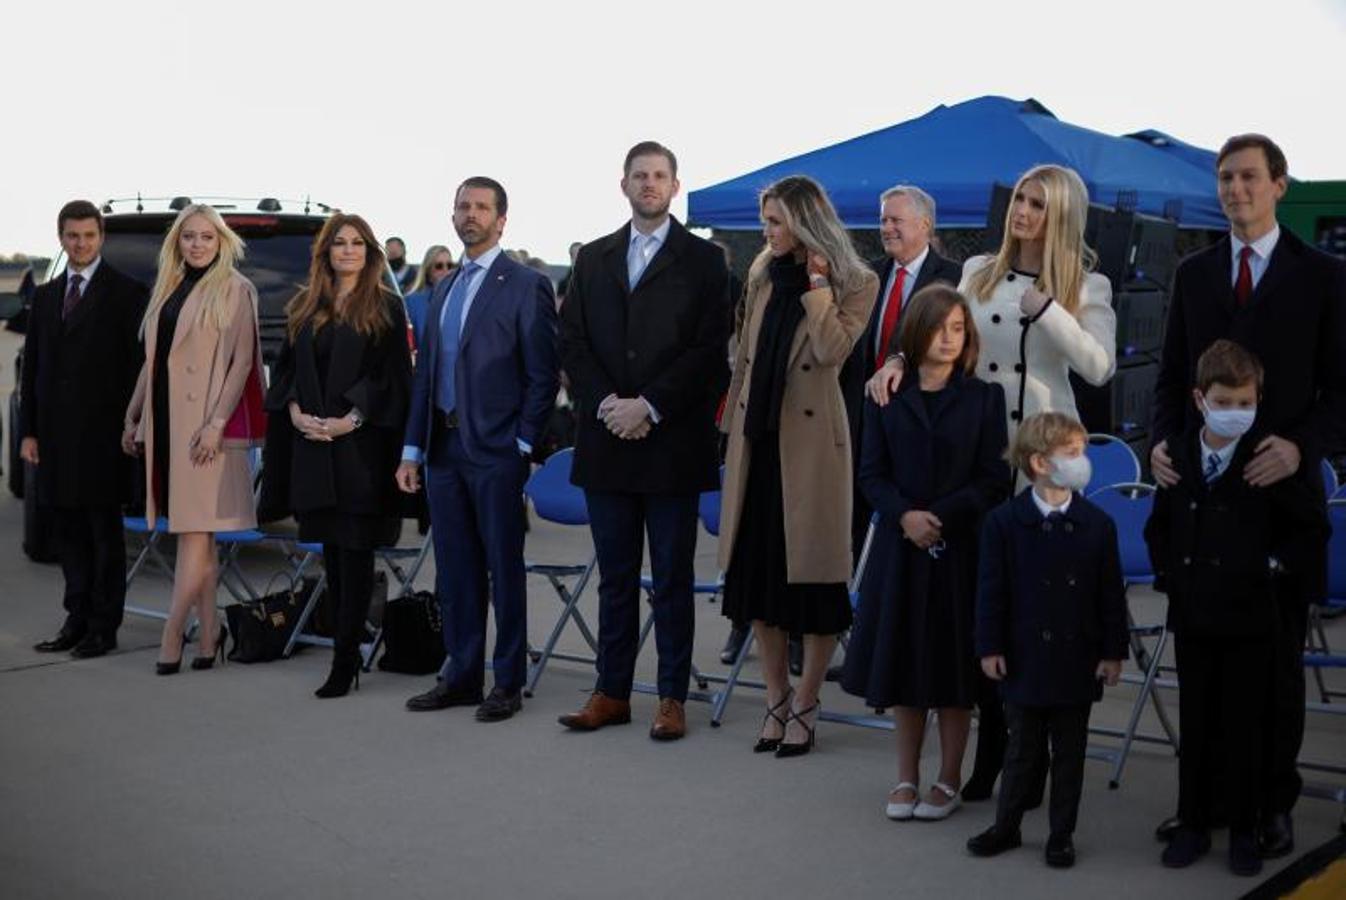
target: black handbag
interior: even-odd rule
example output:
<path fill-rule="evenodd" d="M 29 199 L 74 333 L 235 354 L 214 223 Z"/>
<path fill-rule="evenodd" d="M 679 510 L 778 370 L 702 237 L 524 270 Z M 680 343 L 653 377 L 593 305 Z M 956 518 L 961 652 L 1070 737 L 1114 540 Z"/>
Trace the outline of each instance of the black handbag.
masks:
<path fill-rule="evenodd" d="M 388 601 L 384 609 L 382 634 L 385 649 L 378 663 L 379 670 L 418 675 L 438 673 L 446 657 L 440 608 L 433 592 L 416 591 Z"/>
<path fill-rule="evenodd" d="M 297 582 L 291 579 L 288 587 L 276 592 L 270 592 L 277 579 L 274 575 L 267 587 L 267 593 L 257 599 L 230 605 L 225 610 L 229 629 L 233 637 L 233 647 L 227 656 L 230 661 L 245 663 L 265 662 L 279 659 L 299 619 L 314 582 Z M 287 573 L 281 572 L 278 577 L 287 577 Z"/>

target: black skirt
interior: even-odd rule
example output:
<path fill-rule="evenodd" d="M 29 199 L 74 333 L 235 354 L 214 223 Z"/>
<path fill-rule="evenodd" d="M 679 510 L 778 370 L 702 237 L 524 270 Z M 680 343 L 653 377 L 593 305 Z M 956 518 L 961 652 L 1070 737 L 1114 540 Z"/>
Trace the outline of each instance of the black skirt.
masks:
<path fill-rule="evenodd" d="M 296 513 L 300 540 L 306 542 L 328 544 L 354 550 L 371 550 L 395 546 L 400 538 L 402 522 L 400 518 L 383 516 L 350 514 L 331 509 Z"/>
<path fill-rule="evenodd" d="M 783 496 L 778 433 L 768 433 L 766 440 L 752 443 L 741 519 L 730 565 L 725 578 L 723 614 L 739 625 L 755 620 L 798 634 L 838 635 L 851 625 L 852 612 L 846 583 L 788 583 Z"/>

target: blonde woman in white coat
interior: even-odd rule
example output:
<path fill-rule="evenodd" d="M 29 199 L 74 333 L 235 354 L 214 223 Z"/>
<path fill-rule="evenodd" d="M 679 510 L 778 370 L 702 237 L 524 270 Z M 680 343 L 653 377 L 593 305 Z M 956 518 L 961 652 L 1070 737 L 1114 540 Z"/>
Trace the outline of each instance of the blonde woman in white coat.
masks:
<path fill-rule="evenodd" d="M 1016 184 L 1005 222 L 1004 239 L 997 254 L 972 257 L 965 262 L 959 289 L 971 302 L 974 320 L 983 341 L 976 376 L 1002 385 L 1006 396 L 1010 440 L 1022 420 L 1038 412 L 1051 411 L 1079 417 L 1068 374 L 1073 371 L 1091 385 L 1105 385 L 1115 370 L 1115 318 L 1108 279 L 1090 271 L 1097 256 L 1083 241 L 1088 195 L 1082 180 L 1071 168 L 1044 164 L 1027 171 Z M 901 381 L 905 361 L 892 356 L 866 386 L 868 394 L 877 403 L 884 406 Z"/>
<path fill-rule="evenodd" d="M 1005 392 L 1010 442 L 1024 419 L 1040 412 L 1064 413 L 1079 419 L 1069 374 L 1073 371 L 1091 385 L 1103 385 L 1114 375 L 1116 322 L 1108 279 L 1091 271 L 1098 257 L 1083 241 L 1088 197 L 1083 181 L 1071 168 L 1043 164 L 1029 170 L 1017 181 L 1006 217 L 1002 244 L 996 254 L 971 257 L 965 262 L 958 290 L 968 298 L 982 347 L 975 374 L 984 381 L 1001 384 Z M 998 693 L 992 681 L 980 682 L 978 741 L 973 773 L 962 789 L 962 799 L 972 801 L 989 798 L 1003 763 L 1005 723 Z M 892 356 L 865 386 L 868 396 L 884 407 L 903 379 L 905 360 Z M 1038 785 L 1046 781 L 1043 767 Z"/>

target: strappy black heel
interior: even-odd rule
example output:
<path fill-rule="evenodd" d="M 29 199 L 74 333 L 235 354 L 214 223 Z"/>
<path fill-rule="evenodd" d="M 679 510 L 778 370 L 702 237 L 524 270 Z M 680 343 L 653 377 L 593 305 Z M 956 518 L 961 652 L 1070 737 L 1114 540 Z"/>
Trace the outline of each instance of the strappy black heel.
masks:
<path fill-rule="evenodd" d="M 800 724 L 805 730 L 808 736 L 804 742 L 796 743 L 781 741 L 775 750 L 775 758 L 787 758 L 805 755 L 813 748 L 816 742 L 816 718 L 813 726 L 808 725 L 804 720 L 804 716 L 819 710 L 820 703 L 815 703 L 806 709 L 797 712 L 792 709 L 787 717 L 787 722 L 792 719 Z"/>
<path fill-rule="evenodd" d="M 764 729 L 769 720 L 774 720 L 780 725 L 782 732 L 782 738 L 771 738 L 759 737 L 753 748 L 754 753 L 776 752 L 782 743 L 784 731 L 788 724 L 789 712 L 789 706 L 793 697 L 793 690 L 788 690 L 785 695 L 777 704 L 769 707 L 763 719 Z M 779 713 L 781 709 L 786 709 L 786 714 L 783 718 Z"/>

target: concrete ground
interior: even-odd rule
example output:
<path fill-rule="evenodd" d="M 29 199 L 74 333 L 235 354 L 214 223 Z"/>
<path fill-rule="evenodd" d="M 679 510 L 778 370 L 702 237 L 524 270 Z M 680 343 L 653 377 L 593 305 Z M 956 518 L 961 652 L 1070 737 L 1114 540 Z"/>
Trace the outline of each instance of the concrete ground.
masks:
<path fill-rule="evenodd" d="M 1133 751 L 1119 790 L 1108 790 L 1106 763 L 1088 762 L 1075 869 L 1055 872 L 1042 864 L 1046 812 L 1029 814 L 1024 848 L 995 860 L 972 859 L 962 844 L 992 820 L 991 803 L 970 804 L 943 824 L 891 823 L 882 814 L 895 766 L 891 733 L 823 723 L 815 754 L 783 762 L 749 752 L 761 717 L 760 695 L 746 689 L 731 702 L 723 728 L 711 729 L 707 705 L 689 704 L 690 736 L 677 744 L 657 744 L 645 736 L 654 699 L 637 695 L 634 724 L 588 735 L 566 733 L 554 720 L 583 701 L 593 671 L 575 663 L 553 662 L 522 714 L 500 725 L 477 724 L 469 709 L 412 715 L 403 700 L 429 686 L 429 679 L 372 672 L 349 698 L 319 702 L 311 694 L 327 673 L 327 651 L 308 650 L 287 661 L 155 677 L 158 621 L 128 617 L 115 654 L 85 662 L 34 653 L 30 644 L 53 634 L 61 620 L 59 570 L 28 561 L 20 551 L 21 505 L 5 493 L 0 513 L 0 898 L 135 898 L 172 894 L 194 898 L 497 897 L 991 897 L 1235 897 L 1257 884 L 1227 874 L 1222 834 L 1209 858 L 1183 873 L 1162 869 L 1152 828 L 1176 806 L 1176 763 L 1169 748 L 1141 745 Z M 588 556 L 592 548 L 585 531 L 541 524 L 529 536 L 529 558 L 565 561 Z M 1305 851 L 1336 835 L 1341 806 L 1306 797 L 1295 811 L 1299 845 Z M 1304 757 L 1346 759 L 1346 719 L 1311 714 Z M 714 604 L 698 599 L 698 663 L 712 671 L 727 627 Z M 560 608 L 545 581 L 530 580 L 531 635 L 540 643 Z M 1094 722 L 1119 724 L 1129 711 L 1135 688 L 1120 687 L 1095 709 Z M 165 608 L 169 583 L 149 574 L 134 585 L 131 602 Z M 246 564 L 259 586 L 280 561 L 273 554 L 253 553 Z M 1162 599 L 1138 591 L 1132 605 L 1141 621 L 1162 615 Z M 829 709 L 860 712 L 859 705 L 830 685 L 823 697 Z M 703 534 L 697 571 L 713 576 L 714 541 Z M 922 775 L 933 779 L 936 747 L 928 747 Z M 1337 647 L 1346 647 L 1346 627 L 1336 622 L 1330 630 Z M 640 677 L 652 677 L 653 646 L 642 656 Z M 593 592 L 581 606 L 597 622 Z M 0 342 L 5 378 L 12 353 Z M 581 645 L 572 627 L 565 646 Z"/>

